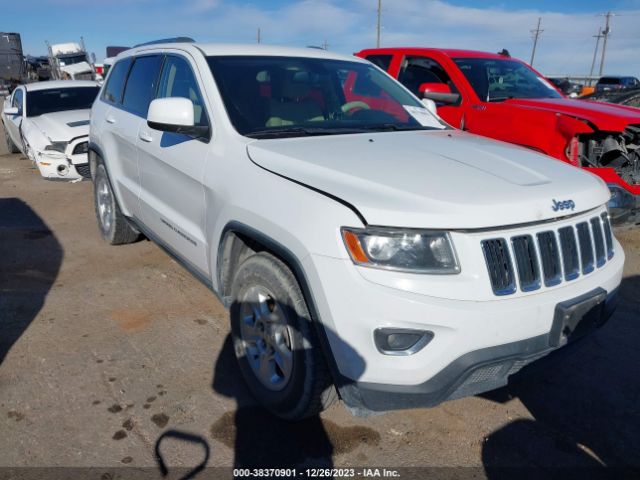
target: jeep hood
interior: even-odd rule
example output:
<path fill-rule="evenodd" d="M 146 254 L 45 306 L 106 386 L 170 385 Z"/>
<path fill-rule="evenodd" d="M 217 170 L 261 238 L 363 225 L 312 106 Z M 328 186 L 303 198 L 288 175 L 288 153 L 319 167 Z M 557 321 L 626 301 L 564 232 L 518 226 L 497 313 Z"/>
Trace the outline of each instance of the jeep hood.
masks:
<path fill-rule="evenodd" d="M 536 110 L 567 115 L 579 119 L 584 120 L 593 125 L 599 130 L 608 131 L 622 131 L 630 124 L 640 124 L 640 110 L 636 108 L 627 106 L 588 100 L 560 98 L 552 99 L 511 99 L 503 102 L 504 107 L 516 110 L 515 114 L 522 110 Z"/>
<path fill-rule="evenodd" d="M 602 205 L 609 200 L 610 193 L 602 180 L 577 168 L 523 148 L 454 130 L 437 131 L 387 132 L 382 133 L 260 140 L 253 141 L 247 145 L 249 158 L 259 166 L 274 173 L 336 197 L 350 204 L 361 213 L 368 224 L 400 227 L 456 229 L 497 227 L 546 220 L 588 210 Z M 553 210 L 554 201 L 574 200 L 576 210 Z"/>
<path fill-rule="evenodd" d="M 56 112 L 29 118 L 34 125 L 51 141 L 63 141 L 67 142 L 72 139 L 82 136 L 87 136 L 89 133 L 89 125 L 90 109 L 83 109 L 81 110 L 76 110 Z"/>

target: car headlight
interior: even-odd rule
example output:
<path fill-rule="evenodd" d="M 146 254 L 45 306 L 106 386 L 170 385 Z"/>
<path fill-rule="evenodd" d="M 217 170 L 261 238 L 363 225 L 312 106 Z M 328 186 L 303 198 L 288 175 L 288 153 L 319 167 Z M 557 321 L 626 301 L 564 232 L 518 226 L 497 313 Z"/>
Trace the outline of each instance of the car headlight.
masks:
<path fill-rule="evenodd" d="M 56 151 L 61 153 L 65 153 L 67 146 L 67 142 L 51 142 L 51 144 L 47 145 L 44 150 L 49 150 Z"/>
<path fill-rule="evenodd" d="M 396 270 L 417 273 L 442 274 L 456 274 L 461 271 L 449 233 L 440 231 L 410 230 L 387 228 L 377 228 L 359 229 L 342 227 L 342 236 L 348 251 L 354 263 L 358 265 L 383 269 Z"/>

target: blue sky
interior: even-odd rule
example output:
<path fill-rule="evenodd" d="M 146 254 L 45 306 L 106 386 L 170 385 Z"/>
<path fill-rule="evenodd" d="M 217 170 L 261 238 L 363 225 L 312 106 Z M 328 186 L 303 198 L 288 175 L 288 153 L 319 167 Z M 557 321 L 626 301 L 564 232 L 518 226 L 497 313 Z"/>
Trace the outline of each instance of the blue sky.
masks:
<path fill-rule="evenodd" d="M 348 54 L 375 45 L 376 0 L 274 0 L 249 2 L 228 0 L 6 0 L 0 20 L 0 31 L 16 31 L 21 34 L 25 53 L 45 54 L 45 40 L 55 43 L 77 41 L 83 35 L 88 48 L 102 60 L 107 45 L 131 45 L 151 39 L 182 35 L 191 36 L 199 41 L 248 43 L 256 41 L 256 32 L 260 26 L 264 43 L 306 46 L 328 42 L 329 49 Z M 531 34 L 538 17 L 542 17 L 542 31 L 534 66 L 547 74 L 587 74 L 590 68 L 595 44 L 594 36 L 604 20 L 598 14 L 610 9 L 617 14 L 612 20 L 612 33 L 609 40 L 605 73 L 620 73 L 640 75 L 640 27 L 640 0 L 587 0 L 573 1 L 551 0 L 524 1 L 506 0 L 383 0 L 382 46 L 406 45 L 450 47 L 494 51 L 506 48 L 515 56 L 528 60 L 531 53 Z"/>

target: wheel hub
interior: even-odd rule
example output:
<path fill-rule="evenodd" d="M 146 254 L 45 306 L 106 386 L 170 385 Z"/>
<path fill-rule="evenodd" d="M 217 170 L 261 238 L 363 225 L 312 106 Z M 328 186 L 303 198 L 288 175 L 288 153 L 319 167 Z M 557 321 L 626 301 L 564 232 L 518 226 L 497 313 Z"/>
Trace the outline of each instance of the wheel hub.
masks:
<path fill-rule="evenodd" d="M 286 320 L 284 311 L 273 295 L 263 286 L 253 286 L 245 293 L 241 307 L 241 318 L 240 335 L 247 360 L 255 376 L 263 386 L 273 391 L 282 390 L 288 383 L 291 377 L 293 369 L 293 352 L 291 346 L 291 332 Z"/>

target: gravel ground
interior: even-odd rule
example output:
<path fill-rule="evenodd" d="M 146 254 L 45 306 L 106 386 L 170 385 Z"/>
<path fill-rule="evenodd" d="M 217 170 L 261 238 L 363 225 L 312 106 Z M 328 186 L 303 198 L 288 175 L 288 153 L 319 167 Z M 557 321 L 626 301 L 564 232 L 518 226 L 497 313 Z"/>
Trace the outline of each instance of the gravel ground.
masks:
<path fill-rule="evenodd" d="M 213 295 L 150 241 L 119 247 L 108 247 L 99 237 L 92 205 L 92 185 L 88 181 L 74 184 L 43 181 L 27 159 L 0 150 L 0 467 L 155 467 L 154 449 L 164 432 L 160 450 L 169 466 L 195 466 L 209 449 L 208 466 L 250 465 L 266 467 L 274 465 L 472 467 L 464 471 L 477 478 L 501 476 L 501 467 L 627 467 L 640 476 L 640 294 L 640 230 L 619 233 L 627 255 L 621 306 L 605 328 L 570 350 L 523 371 L 509 386 L 486 395 L 448 402 L 436 408 L 395 412 L 368 418 L 354 418 L 340 405 L 305 423 L 289 424 L 271 418 L 256 406 L 241 381 L 230 346 L 227 313 Z M 189 433 L 178 439 L 173 432 Z"/>

